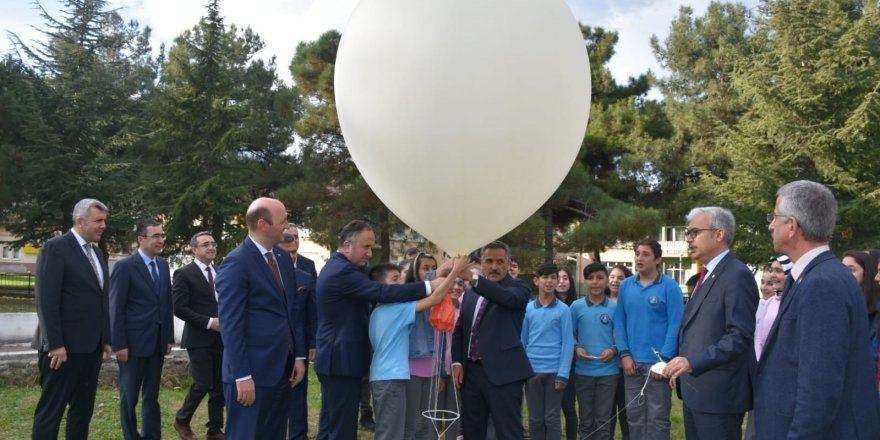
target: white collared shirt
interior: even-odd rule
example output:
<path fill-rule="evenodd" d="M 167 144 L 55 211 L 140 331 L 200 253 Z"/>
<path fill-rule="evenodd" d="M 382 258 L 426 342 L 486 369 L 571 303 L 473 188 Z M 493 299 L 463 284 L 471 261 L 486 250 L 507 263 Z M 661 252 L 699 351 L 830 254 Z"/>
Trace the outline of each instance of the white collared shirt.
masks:
<path fill-rule="evenodd" d="M 814 259 L 820 254 L 831 249 L 827 244 L 817 247 L 805 253 L 792 265 L 791 274 L 794 280 L 798 280 L 805 269 L 811 262 Z"/>

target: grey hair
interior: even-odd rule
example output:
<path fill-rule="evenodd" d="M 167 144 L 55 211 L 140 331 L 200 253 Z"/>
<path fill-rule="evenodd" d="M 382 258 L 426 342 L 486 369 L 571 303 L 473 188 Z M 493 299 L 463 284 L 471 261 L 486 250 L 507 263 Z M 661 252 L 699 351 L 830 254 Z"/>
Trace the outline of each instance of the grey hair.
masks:
<path fill-rule="evenodd" d="M 95 208 L 103 212 L 108 212 L 109 210 L 105 204 L 95 199 L 87 198 L 79 201 L 75 206 L 72 213 L 72 219 L 74 224 L 78 218 L 87 219 L 89 214 L 90 209 Z"/>
<path fill-rule="evenodd" d="M 788 183 L 779 189 L 776 194 L 780 200 L 779 207 L 782 216 L 796 218 L 800 227 L 803 231 L 805 239 L 812 242 L 827 242 L 831 241 L 836 222 L 837 212 L 837 202 L 830 189 L 821 184 L 806 180 L 801 180 Z"/>
<path fill-rule="evenodd" d="M 685 218 L 690 223 L 696 217 L 705 214 L 709 216 L 711 228 L 719 229 L 725 231 L 724 238 L 727 245 L 731 246 L 733 242 L 735 234 L 735 219 L 733 214 L 728 210 L 724 208 L 712 206 L 713 207 L 701 207 L 693 208 Z"/>
<path fill-rule="evenodd" d="M 211 232 L 207 231 L 202 231 L 195 233 L 191 238 L 189 244 L 190 242 L 190 247 L 193 249 L 197 247 L 198 247 L 198 238 L 202 236 L 211 236 Z"/>
<path fill-rule="evenodd" d="M 285 229 L 295 228 L 299 229 L 297 225 L 293 223 L 288 223 L 286 228 Z"/>
<path fill-rule="evenodd" d="M 482 247 L 480 253 L 481 258 L 484 256 L 487 249 L 504 249 L 509 260 L 511 257 L 511 251 L 509 246 L 505 243 L 501 241 L 496 240 Z"/>

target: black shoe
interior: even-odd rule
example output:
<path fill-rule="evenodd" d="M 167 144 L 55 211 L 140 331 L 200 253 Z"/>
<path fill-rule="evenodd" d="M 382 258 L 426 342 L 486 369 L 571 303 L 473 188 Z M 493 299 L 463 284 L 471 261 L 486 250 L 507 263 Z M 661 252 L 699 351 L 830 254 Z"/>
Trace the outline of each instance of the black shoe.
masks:
<path fill-rule="evenodd" d="M 371 413 L 363 412 L 365 413 L 361 413 L 360 422 L 360 428 L 366 431 L 375 432 L 375 423 Z"/>

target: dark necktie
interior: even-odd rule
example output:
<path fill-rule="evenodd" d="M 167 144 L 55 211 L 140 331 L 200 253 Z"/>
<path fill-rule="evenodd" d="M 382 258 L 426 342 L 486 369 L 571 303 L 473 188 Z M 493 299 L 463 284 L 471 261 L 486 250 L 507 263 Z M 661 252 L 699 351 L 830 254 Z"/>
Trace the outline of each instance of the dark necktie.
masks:
<path fill-rule="evenodd" d="M 155 260 L 151 260 L 149 264 L 154 285 L 156 291 L 159 292 L 160 288 L 159 274 L 158 273 L 156 265 Z"/>
<path fill-rule="evenodd" d="M 284 286 L 278 265 L 271 251 L 267 251 L 265 255 L 267 258 L 268 264 L 277 284 L 282 292 L 284 290 Z"/>
<path fill-rule="evenodd" d="M 214 280 L 211 267 L 207 266 L 205 270 L 206 270 L 207 274 L 207 278 L 212 292 L 216 292 L 215 289 Z"/>
<path fill-rule="evenodd" d="M 704 267 L 701 272 L 700 277 L 696 286 L 693 292 L 690 296 L 690 299 L 692 299 L 696 296 L 700 289 L 708 272 L 707 268 L 705 267 Z"/>
<path fill-rule="evenodd" d="M 476 362 L 481 359 L 479 337 L 478 335 L 481 323 L 488 301 L 484 297 L 478 308 L 476 317 L 472 327 L 470 345 L 468 356 L 472 361 Z"/>

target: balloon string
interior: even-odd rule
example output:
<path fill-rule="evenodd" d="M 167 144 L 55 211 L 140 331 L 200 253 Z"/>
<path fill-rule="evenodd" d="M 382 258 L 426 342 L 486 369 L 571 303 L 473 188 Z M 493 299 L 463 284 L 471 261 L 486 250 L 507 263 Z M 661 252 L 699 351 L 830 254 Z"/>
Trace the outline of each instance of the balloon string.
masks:
<path fill-rule="evenodd" d="M 639 399 L 644 399 L 645 397 L 644 392 L 648 383 L 651 379 L 651 374 L 649 372 L 643 385 L 640 391 L 629 403 L 619 410 L 616 414 L 600 425 L 593 431 L 586 435 L 583 439 L 584 440 L 589 438 L 598 432 L 604 427 L 617 418 L 624 411 Z M 644 400 L 641 400 L 636 406 L 644 405 Z"/>

